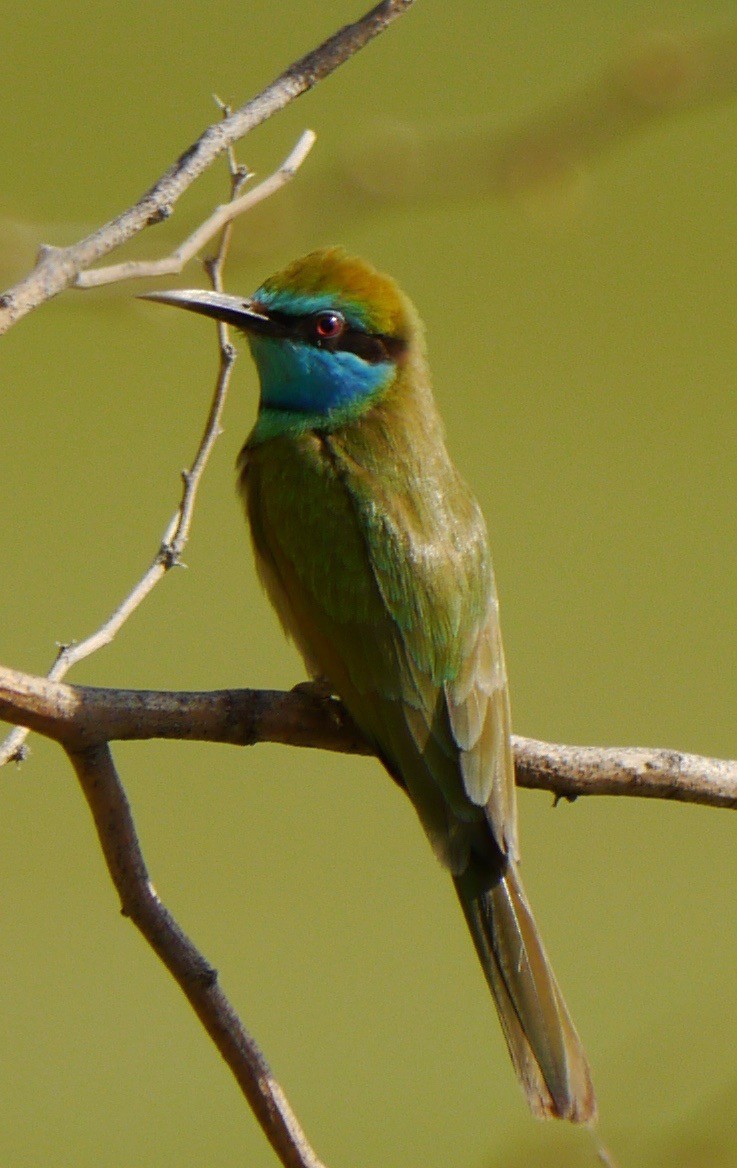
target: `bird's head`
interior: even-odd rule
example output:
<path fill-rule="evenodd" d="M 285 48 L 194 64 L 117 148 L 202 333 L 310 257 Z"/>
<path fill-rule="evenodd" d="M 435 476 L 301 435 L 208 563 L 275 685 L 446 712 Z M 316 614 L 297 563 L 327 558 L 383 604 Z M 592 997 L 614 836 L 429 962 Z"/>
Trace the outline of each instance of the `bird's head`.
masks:
<path fill-rule="evenodd" d="M 421 328 L 415 309 L 393 280 L 362 260 L 350 256 L 339 248 L 327 248 L 308 254 L 266 280 L 250 299 L 194 289 L 150 294 L 148 298 L 175 305 L 230 323 L 246 333 L 261 379 L 260 426 L 262 438 L 279 432 L 334 427 L 361 415 L 392 386 L 411 349 L 421 346 Z"/>

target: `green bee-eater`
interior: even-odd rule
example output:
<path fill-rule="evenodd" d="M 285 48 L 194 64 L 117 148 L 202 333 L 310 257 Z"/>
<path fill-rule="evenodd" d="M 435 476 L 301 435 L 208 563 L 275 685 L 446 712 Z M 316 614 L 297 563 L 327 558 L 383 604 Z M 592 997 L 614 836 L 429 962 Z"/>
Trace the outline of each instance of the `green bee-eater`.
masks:
<path fill-rule="evenodd" d="M 205 291 L 156 292 L 153 297 L 233 324 L 246 333 L 261 382 L 259 416 L 239 460 L 239 478 L 260 577 L 286 631 L 300 649 L 312 677 L 324 679 L 339 696 L 389 772 L 410 796 L 436 855 L 451 874 L 497 1008 L 512 1060 L 533 1113 L 586 1123 L 596 1114 L 587 1061 L 544 951 L 519 877 L 514 769 L 507 684 L 494 579 L 484 521 L 476 501 L 449 458 L 431 390 L 421 322 L 413 306 L 392 279 L 338 248 L 315 251 L 270 278 L 248 299 Z"/>

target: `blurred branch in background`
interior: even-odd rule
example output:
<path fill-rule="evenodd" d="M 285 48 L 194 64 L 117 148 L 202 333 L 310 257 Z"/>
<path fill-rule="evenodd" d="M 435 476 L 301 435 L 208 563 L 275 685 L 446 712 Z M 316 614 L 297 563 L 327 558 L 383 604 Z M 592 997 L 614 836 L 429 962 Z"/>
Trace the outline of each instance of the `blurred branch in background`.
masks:
<path fill-rule="evenodd" d="M 329 197 L 332 233 L 337 237 L 344 227 L 397 208 L 417 207 L 454 200 L 502 201 L 517 206 L 551 207 L 561 213 L 579 205 L 581 180 L 599 157 L 621 146 L 640 133 L 702 109 L 737 98 L 737 30 L 737 26 L 706 32 L 679 33 L 664 31 L 643 36 L 599 76 L 513 126 L 502 128 L 475 121 L 438 128 L 397 122 L 364 128 L 357 146 L 327 165 L 316 163 L 279 203 L 260 207 L 253 222 L 259 229 L 237 239 L 232 258 L 260 254 L 277 221 L 281 245 L 299 250 L 299 241 L 288 234 L 314 235 Z"/>
<path fill-rule="evenodd" d="M 325 204 L 329 198 L 332 231 L 338 235 L 347 225 L 392 209 L 457 199 L 502 200 L 523 205 L 531 200 L 565 208 L 575 198 L 580 179 L 595 159 L 649 129 L 713 105 L 737 98 L 737 26 L 704 32 L 663 31 L 641 36 L 601 75 L 512 127 L 498 128 L 480 123 L 452 124 L 440 131 L 406 123 L 364 125 L 358 146 L 326 164 L 313 164 L 308 175 L 277 204 L 263 204 L 252 221 L 255 229 L 237 239 L 233 256 L 262 255 L 276 237 L 282 250 L 299 250 L 302 237 L 310 237 L 324 221 Z M 0 277 L 17 269 L 45 234 L 77 232 L 79 225 L 50 224 L 36 225 L 0 218 Z M 78 265 L 78 273 L 120 243 L 118 219 L 90 237 L 97 239 L 116 233 L 111 247 Z M 242 111 L 243 115 L 280 85 L 278 81 Z M 81 281 L 73 273 L 63 285 L 95 282 L 92 273 Z M 155 202 L 166 215 L 171 210 L 174 198 Z M 0 314 L 0 332 L 8 325 L 8 306 Z M 172 171 L 143 198 L 150 200 Z M 148 224 L 139 221 L 126 239 Z M 391 17 L 406 5 L 393 4 Z M 72 249 L 63 249 L 58 259 L 68 257 Z M 196 222 L 187 213 L 184 224 Z M 283 76 L 291 78 L 296 65 Z"/>

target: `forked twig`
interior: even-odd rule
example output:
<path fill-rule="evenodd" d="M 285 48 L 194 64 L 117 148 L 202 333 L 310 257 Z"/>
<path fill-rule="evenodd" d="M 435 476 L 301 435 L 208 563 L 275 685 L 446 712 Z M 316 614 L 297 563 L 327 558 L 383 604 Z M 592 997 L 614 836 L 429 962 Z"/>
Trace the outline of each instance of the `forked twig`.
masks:
<path fill-rule="evenodd" d="M 238 217 L 272 195 L 292 179 L 310 151 L 316 139 L 314 132 L 306 129 L 288 156 L 276 171 L 252 190 L 220 206 L 184 241 L 168 256 L 155 260 L 129 261 L 81 272 L 73 283 L 75 287 L 85 289 L 136 278 L 178 274 L 189 261 L 215 236 Z"/>
<path fill-rule="evenodd" d="M 251 130 L 285 107 L 357 53 L 411 6 L 415 0 L 383 0 L 355 22 L 345 26 L 315 49 L 293 64 L 260 94 L 220 122 L 210 125 L 145 194 L 137 203 L 77 243 L 65 248 L 42 248 L 37 265 L 26 278 L 0 295 L 0 335 L 25 315 L 66 288 L 73 286 L 79 274 L 148 227 L 169 217 L 178 199 L 219 156 Z"/>
<path fill-rule="evenodd" d="M 174 567 L 181 564 L 181 556 L 189 536 L 198 488 L 214 445 L 221 431 L 220 424 L 236 350 L 229 342 L 227 326 L 218 323 L 219 365 L 214 392 L 201 438 L 191 467 L 182 472 L 183 489 L 181 499 L 165 530 L 159 547 L 150 565 L 138 582 L 101 626 L 84 640 L 62 645 L 48 674 L 49 680 L 60 681 L 74 665 L 111 643 L 127 620 L 164 576 Z M 221 273 L 230 244 L 233 221 L 249 206 L 244 200 L 260 201 L 283 186 L 305 158 L 314 141 L 314 134 L 307 130 L 279 169 L 257 188 L 243 196 L 240 191 L 250 175 L 238 166 L 230 146 L 227 152 L 231 178 L 231 201 L 223 206 L 202 226 L 206 228 L 192 254 L 221 231 L 220 242 L 215 256 L 204 262 L 214 290 L 222 290 Z M 0 765 L 23 758 L 28 730 L 17 726 L 0 745 Z M 231 113 L 224 107 L 225 117 Z"/>

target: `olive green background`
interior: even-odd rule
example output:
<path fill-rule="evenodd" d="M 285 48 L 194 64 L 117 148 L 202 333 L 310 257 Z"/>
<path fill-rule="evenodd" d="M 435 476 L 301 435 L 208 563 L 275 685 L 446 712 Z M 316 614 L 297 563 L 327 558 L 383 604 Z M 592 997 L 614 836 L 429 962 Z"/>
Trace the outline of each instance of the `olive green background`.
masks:
<path fill-rule="evenodd" d="M 266 175 L 308 125 L 319 140 L 302 173 L 261 218 L 241 222 L 227 286 L 246 293 L 280 264 L 313 246 L 340 241 L 395 274 L 425 317 L 437 392 L 454 454 L 480 495 L 493 539 L 517 731 L 553 741 L 671 746 L 728 758 L 737 755 L 735 656 L 737 600 L 734 527 L 737 246 L 734 104 L 674 116 L 604 155 L 563 188 L 517 204 L 463 194 L 481 160 L 436 157 L 437 196 L 375 202 L 329 194 L 331 172 L 387 135 L 433 134 L 450 143 L 470 121 L 503 131 L 600 74 L 648 29 L 700 27 L 707 7 L 694 2 L 504 3 L 500 0 L 418 0 L 416 8 L 349 64 L 242 144 L 240 156 Z M 586 1133 L 528 1117 L 450 882 L 438 868 L 409 807 L 375 762 L 279 748 L 146 744 L 115 747 L 158 891 L 220 972 L 225 987 L 263 1047 L 326 1164 L 412 1168 L 595 1165 L 595 1145 Z M 274 1157 L 176 987 L 117 909 L 84 803 L 59 749 L 35 739 L 28 764 L 0 775 L 0 1163 L 14 1167 L 273 1165 Z M 637 800 L 588 799 L 553 810 L 545 794 L 520 795 L 525 878 L 549 949 L 592 1061 L 600 1100 L 602 1138 L 622 1166 L 737 1164 L 735 824 L 731 813 Z M 133 300 L 133 285 L 89 294 L 67 293 L 22 322 L 3 341 L 0 661 L 41 673 L 59 640 L 82 637 L 106 616 L 149 561 L 178 495 L 178 473 L 192 455 L 215 374 L 214 330 L 205 322 Z M 69 243 L 138 197 L 212 118 L 211 92 L 239 104 L 364 6 L 354 0 L 53 4 L 43 1 L 16 9 L 4 32 L 0 272 L 4 285 L 24 274 L 39 242 Z M 150 687 L 290 686 L 304 675 L 258 588 L 233 487 L 233 461 L 255 414 L 255 374 L 244 352 L 185 560 L 138 612 L 115 644 L 75 671 L 80 683 Z M 198 184 L 169 223 L 148 233 L 135 252 L 158 255 L 226 192 L 222 167 Z M 707 6 L 710 29 L 734 16 L 727 0 Z M 204 283 L 195 263 L 181 282 Z"/>

